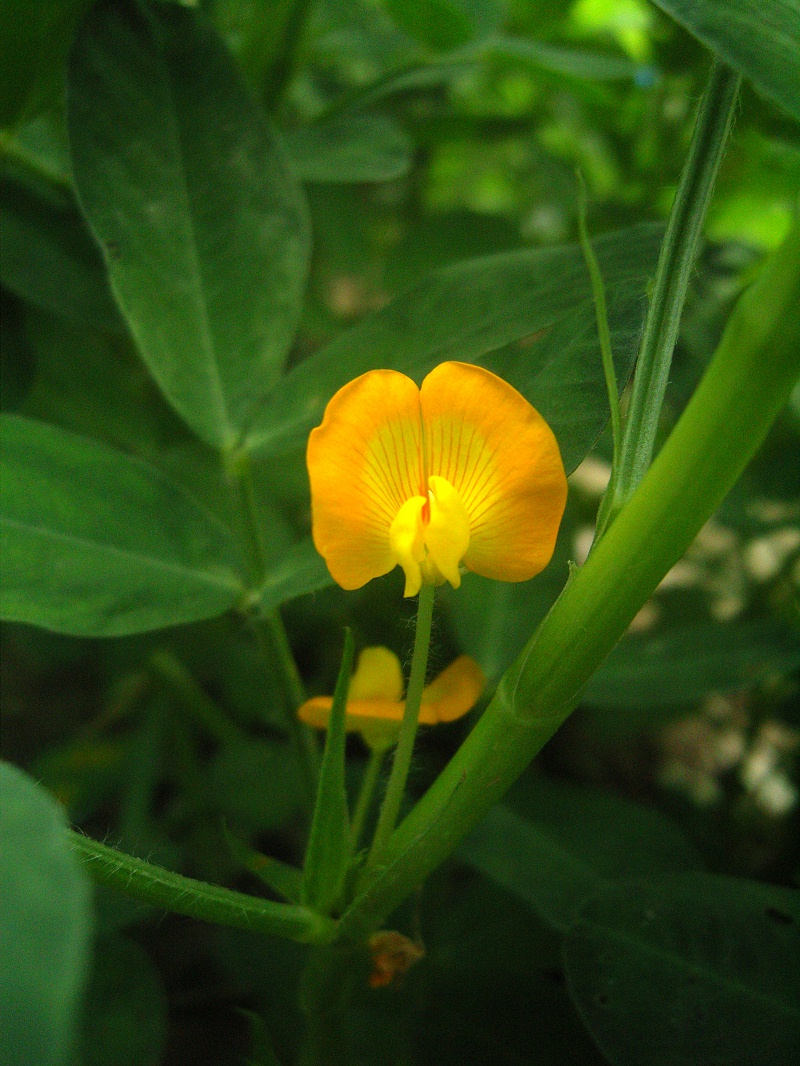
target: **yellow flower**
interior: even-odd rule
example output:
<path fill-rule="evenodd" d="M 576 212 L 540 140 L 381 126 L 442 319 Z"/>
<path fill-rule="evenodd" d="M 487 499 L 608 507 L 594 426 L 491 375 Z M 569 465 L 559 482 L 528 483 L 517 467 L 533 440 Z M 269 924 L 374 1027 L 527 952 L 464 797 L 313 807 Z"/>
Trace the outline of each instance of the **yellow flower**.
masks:
<path fill-rule="evenodd" d="M 313 538 L 335 581 L 345 589 L 355 589 L 401 565 L 406 577 L 404 596 L 416 595 L 423 583 L 460 585 L 460 563 L 477 574 L 504 581 L 524 581 L 541 571 L 551 558 L 566 501 L 567 485 L 558 445 L 547 423 L 519 392 L 491 372 L 469 364 L 448 361 L 433 369 L 419 388 L 409 377 L 392 370 L 373 370 L 344 385 L 329 402 L 322 422 L 309 436 L 307 459 L 311 486 Z"/>
<path fill-rule="evenodd" d="M 370 747 L 380 749 L 389 746 L 396 738 L 404 710 L 402 669 L 398 657 L 386 647 L 371 647 L 363 650 L 350 683 L 347 705 L 346 727 L 348 732 L 360 732 Z M 467 656 L 460 656 L 423 690 L 419 722 L 428 725 L 454 721 L 468 712 L 477 701 L 485 685 L 485 678 L 478 664 Z M 299 719 L 318 728 L 327 728 L 333 697 L 319 696 L 306 701 L 298 710 Z"/>

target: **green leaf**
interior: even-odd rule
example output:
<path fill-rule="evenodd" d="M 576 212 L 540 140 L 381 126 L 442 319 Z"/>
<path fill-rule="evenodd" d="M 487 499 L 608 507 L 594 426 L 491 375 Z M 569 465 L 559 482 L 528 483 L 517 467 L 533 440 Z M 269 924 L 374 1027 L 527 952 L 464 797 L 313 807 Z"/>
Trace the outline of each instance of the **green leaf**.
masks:
<path fill-rule="evenodd" d="M 4 285 L 23 299 L 43 309 L 85 325 L 121 332 L 125 328 L 110 292 L 107 273 L 101 257 L 71 199 L 46 199 L 10 180 L 3 180 L 0 184 L 0 241 L 3 251 L 0 261 L 0 277 Z"/>
<path fill-rule="evenodd" d="M 591 1034 L 614 1066 L 685 1063 L 788 1063 L 795 1058 L 800 1030 L 800 892 L 736 879 L 699 874 L 689 874 L 655 883 L 639 882 L 607 886 L 586 904 L 566 940 L 564 951 L 570 992 Z"/>
<path fill-rule="evenodd" d="M 2 935 L 4 963 L 0 972 L 0 1012 L 3 1018 L 3 1066 L 60 1066 L 73 1042 L 78 1008 L 90 949 L 91 893 L 88 881 L 69 850 L 66 821 L 59 805 L 27 775 L 8 763 L 0 762 L 0 827 L 3 843 L 0 853 L 0 931 Z"/>
<path fill-rule="evenodd" d="M 3 0 L 0 10 L 0 127 L 15 126 L 31 118 L 57 99 L 62 89 L 67 53 L 76 24 L 90 4 L 90 0 L 38 0 L 33 6 L 26 0 Z"/>
<path fill-rule="evenodd" d="M 608 405 L 589 277 L 578 245 L 510 252 L 468 261 L 435 271 L 381 311 L 362 320 L 286 375 L 262 408 L 247 440 L 251 448 L 278 452 L 305 440 L 312 427 L 321 421 L 325 406 L 335 391 L 355 376 L 377 367 L 400 370 L 418 381 L 438 363 L 450 359 L 481 363 L 510 380 L 553 425 L 568 470 L 576 466 L 594 442 L 608 419 Z M 645 307 L 645 285 L 656 264 L 661 228 L 644 225 L 598 238 L 595 246 L 606 286 L 618 380 L 622 386 L 630 373 Z"/>
<path fill-rule="evenodd" d="M 107 259 L 113 289 L 142 355 L 167 398 L 198 435 L 215 447 L 232 447 L 282 369 L 299 315 L 308 262 L 309 236 L 305 202 L 273 131 L 243 86 L 221 42 L 196 13 L 173 4 L 157 4 L 147 16 L 133 5 L 102 3 L 85 24 L 73 52 L 68 89 L 68 116 L 76 185 L 82 205 Z"/>
<path fill-rule="evenodd" d="M 167 1011 L 165 994 L 160 977 L 145 951 L 137 944 L 120 935 L 111 934 L 102 937 L 97 941 L 90 980 L 87 988 L 83 1024 L 83 1052 L 80 1066 L 158 1066 L 162 1059 L 166 1035 Z"/>
<path fill-rule="evenodd" d="M 584 696 L 586 702 L 602 706 L 659 706 L 696 701 L 714 691 L 725 692 L 738 691 L 758 684 L 771 677 L 785 675 L 800 666 L 800 641 L 796 632 L 777 620 L 768 619 L 727 624 L 695 624 L 647 635 L 626 636 L 591 680 Z"/>
<path fill-rule="evenodd" d="M 320 772 L 316 801 L 303 872 L 303 901 L 323 913 L 328 913 L 337 903 L 342 893 L 350 855 L 350 825 L 345 773 L 346 715 L 347 699 L 354 658 L 354 642 L 351 630 L 347 627 L 341 665 L 335 689 Z"/>
<path fill-rule="evenodd" d="M 242 563 L 230 534 L 219 522 L 151 466 L 91 441 L 41 423 L 5 414 L 0 420 L 2 452 L 2 617 L 74 635 L 116 637 L 219 615 L 240 600 L 243 592 Z"/>
<path fill-rule="evenodd" d="M 225 840 L 234 858 L 244 868 L 278 894 L 291 903 L 300 903 L 302 896 L 302 870 L 246 846 L 225 828 Z"/>
<path fill-rule="evenodd" d="M 631 80 L 637 74 L 638 65 L 626 58 L 568 48 L 526 38 L 519 38 L 502 36 L 489 42 L 486 50 L 492 55 L 505 59 L 521 61 L 534 67 L 556 73 L 584 79 L 600 81 Z"/>
<path fill-rule="evenodd" d="M 396 24 L 418 42 L 435 50 L 450 50 L 466 43 L 472 39 L 474 32 L 472 21 L 463 7 L 457 0 L 384 0 L 385 4 Z"/>
<path fill-rule="evenodd" d="M 619 879 L 692 870 L 700 865 L 698 856 L 675 826 L 655 811 L 597 791 L 542 778 L 524 780 L 509 796 L 509 802 L 493 809 L 461 846 L 459 855 L 491 879 L 530 904 L 547 923 L 562 932 L 569 926 L 581 904 L 603 887 Z"/>
<path fill-rule="evenodd" d="M 333 584 L 333 580 L 322 557 L 321 558 L 309 536 L 288 549 L 281 558 L 270 569 L 265 582 L 259 591 L 257 605 L 260 612 L 265 612 L 290 600 L 315 591 Z"/>
<path fill-rule="evenodd" d="M 338 117 L 316 125 L 303 127 L 287 135 L 286 144 L 293 170 L 299 179 L 306 182 L 350 183 L 388 181 L 408 173 L 412 162 L 412 145 L 408 137 L 396 122 L 381 114 L 356 114 Z"/>
<path fill-rule="evenodd" d="M 763 94 L 783 107 L 800 122 L 800 0 L 704 0 L 654 0 L 658 5 L 729 64 L 747 76 Z"/>

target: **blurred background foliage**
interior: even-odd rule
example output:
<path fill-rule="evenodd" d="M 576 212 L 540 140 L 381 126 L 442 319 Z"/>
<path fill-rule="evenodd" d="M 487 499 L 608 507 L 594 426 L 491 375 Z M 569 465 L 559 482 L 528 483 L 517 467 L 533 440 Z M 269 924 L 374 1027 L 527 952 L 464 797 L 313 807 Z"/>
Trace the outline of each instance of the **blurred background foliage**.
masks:
<path fill-rule="evenodd" d="M 509 798 L 395 921 L 424 939 L 429 956 L 395 988 L 360 992 L 352 1012 L 355 1062 L 372 1063 L 645 1063 L 608 1020 L 593 1020 L 600 985 L 580 986 L 602 915 L 560 955 L 560 940 L 579 902 L 602 884 L 608 913 L 633 913 L 641 898 L 617 880 L 670 872 L 698 878 L 651 905 L 669 907 L 688 890 L 706 929 L 724 927 L 752 902 L 738 896 L 720 918 L 704 878 L 722 874 L 796 887 L 800 874 L 798 819 L 800 508 L 800 390 L 736 490 L 637 618 L 631 633 L 592 681 L 583 702 Z M 274 118 L 309 201 L 313 231 L 312 271 L 291 360 L 300 360 L 439 266 L 499 251 L 572 242 L 577 234 L 575 167 L 587 178 L 592 235 L 667 216 L 691 134 L 693 114 L 709 70 L 709 53 L 648 0 L 210 0 L 200 4 L 234 54 L 246 82 Z M 3 753 L 56 796 L 72 822 L 136 855 L 195 876 L 260 892 L 224 842 L 223 821 L 238 838 L 290 862 L 303 853 L 303 794 L 281 725 L 282 681 L 238 616 L 129 638 L 88 641 L 15 624 L 2 629 Z M 2 63 L 2 403 L 11 410 L 111 443 L 162 468 L 222 517 L 235 521 L 217 461 L 168 408 L 122 326 L 72 189 L 63 102 L 64 63 L 86 0 L 26 5 L 5 0 Z M 294 999 L 302 948 L 156 914 L 102 889 L 97 895 L 96 946 L 76 1062 L 129 1066 L 291 1062 L 299 1023 Z M 687 306 L 663 418 L 664 434 L 674 424 L 714 349 L 731 306 L 764 256 L 788 231 L 800 183 L 800 127 L 745 81 L 731 145 L 723 164 Z M 586 558 L 596 506 L 608 476 L 609 441 L 604 437 L 571 478 L 570 502 L 553 565 L 526 585 L 494 585 L 469 575 L 457 593 L 444 593 L 434 636 L 434 669 L 466 650 L 496 683 L 564 584 L 567 561 Z M 412 631 L 397 572 L 352 594 L 331 587 L 286 606 L 289 636 L 309 693 L 333 691 L 343 624 L 353 625 L 360 645 L 386 644 L 407 661 Z M 308 529 L 308 491 L 302 464 L 293 456 L 256 467 L 257 484 L 273 504 L 268 538 L 276 554 Z M 462 722 L 423 737 L 411 784 L 421 792 L 468 728 Z M 352 741 L 352 773 L 359 777 L 365 753 Z"/>

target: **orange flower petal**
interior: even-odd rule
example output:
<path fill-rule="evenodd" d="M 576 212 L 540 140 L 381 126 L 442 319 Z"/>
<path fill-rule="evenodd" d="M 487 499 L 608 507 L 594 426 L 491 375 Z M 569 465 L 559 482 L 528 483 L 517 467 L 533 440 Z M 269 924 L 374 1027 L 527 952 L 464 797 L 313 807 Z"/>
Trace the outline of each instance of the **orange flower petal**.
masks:
<path fill-rule="evenodd" d="M 423 691 L 419 722 L 426 724 L 434 724 L 454 721 L 467 713 L 477 702 L 486 684 L 486 679 L 478 663 L 467 656 L 461 656 L 452 663 L 429 685 Z"/>
<path fill-rule="evenodd" d="M 470 541 L 463 563 L 471 570 L 486 577 L 507 581 L 525 581 L 544 569 L 551 557 L 567 497 L 567 482 L 557 442 L 547 423 L 517 390 L 487 370 L 469 364 L 450 362 L 438 365 L 423 381 L 421 392 L 427 474 L 445 478 L 457 491 L 470 518 Z"/>
<path fill-rule="evenodd" d="M 362 652 L 357 670 L 353 676 L 353 682 L 357 682 L 356 691 L 365 693 L 348 699 L 346 724 L 347 732 L 359 731 L 367 735 L 374 723 L 401 723 L 405 705 L 402 698 L 393 699 L 387 689 L 395 686 L 395 663 L 399 674 L 399 662 L 392 652 L 384 648 L 368 648 Z M 460 656 L 423 690 L 419 722 L 428 725 L 452 721 L 464 715 L 474 706 L 485 686 L 485 678 L 478 664 L 468 656 Z M 320 728 L 327 728 L 333 701 L 330 696 L 319 696 L 307 700 L 298 710 L 298 717 L 307 724 Z M 379 690 L 386 692 L 384 696 L 378 695 Z"/>
<path fill-rule="evenodd" d="M 315 546 L 325 560 L 335 581 L 345 589 L 355 589 L 393 569 L 397 561 L 390 548 L 389 529 L 402 505 L 413 496 L 428 495 L 423 483 L 419 389 L 409 377 L 391 370 L 375 370 L 362 375 L 339 390 L 329 402 L 321 425 L 310 433 L 307 455 L 312 497 L 312 527 Z"/>

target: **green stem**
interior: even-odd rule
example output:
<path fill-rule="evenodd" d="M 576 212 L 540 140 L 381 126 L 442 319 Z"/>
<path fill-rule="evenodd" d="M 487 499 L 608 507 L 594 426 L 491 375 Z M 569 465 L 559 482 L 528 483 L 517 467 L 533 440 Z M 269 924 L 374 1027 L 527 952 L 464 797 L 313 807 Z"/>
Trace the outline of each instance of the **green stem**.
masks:
<path fill-rule="evenodd" d="M 368 859 L 367 866 L 372 867 L 381 862 L 386 845 L 395 827 L 404 793 L 412 758 L 417 729 L 421 699 L 426 677 L 435 593 L 435 586 L 423 582 L 419 595 L 415 640 L 410 674 L 403 715 L 391 772 Z"/>
<path fill-rule="evenodd" d="M 273 902 L 182 876 L 119 851 L 74 831 L 70 831 L 69 838 L 72 849 L 94 882 L 156 907 L 213 923 L 256 932 L 279 935 L 304 943 L 324 944 L 334 940 L 336 929 L 335 922 L 304 907 Z"/>
<path fill-rule="evenodd" d="M 259 586 L 265 579 L 267 571 L 267 550 L 252 470 L 252 460 L 249 452 L 244 449 L 224 454 L 223 459 L 226 472 L 235 489 L 240 512 L 256 578 L 255 585 Z"/>
<path fill-rule="evenodd" d="M 577 174 L 579 189 L 579 230 L 580 240 L 591 281 L 596 313 L 596 318 L 604 373 L 609 403 L 613 442 L 612 485 L 620 464 L 621 428 L 618 387 L 613 359 L 605 290 L 600 268 L 589 237 L 587 226 L 587 198 L 586 187 L 582 173 L 578 169 Z"/>
<path fill-rule="evenodd" d="M 758 448 L 794 386 L 800 372 L 800 229 L 796 227 L 735 308 L 717 353 L 669 439 L 639 487 L 580 570 L 573 577 L 512 668 L 505 675 L 492 702 L 459 751 L 391 837 L 383 853 L 381 865 L 364 871 L 353 903 L 341 920 L 341 936 L 364 937 L 435 869 L 510 786 L 577 704 L 588 680 L 622 636 L 635 615 L 724 498 Z"/>
<path fill-rule="evenodd" d="M 363 833 L 366 820 L 370 810 L 386 752 L 386 749 L 371 749 L 354 812 L 351 829 L 352 852 L 357 852 L 360 839 Z"/>
<path fill-rule="evenodd" d="M 682 173 L 659 258 L 624 430 L 618 475 L 601 508 L 597 534 L 601 535 L 641 481 L 651 462 L 674 349 L 688 286 L 719 166 L 727 144 L 741 80 L 740 76 L 714 59 L 707 87 L 699 108 L 689 153 Z"/>
<path fill-rule="evenodd" d="M 300 1066 L 348 1066 L 351 1060 L 349 1055 L 346 1018 L 348 1006 L 357 969 L 358 955 L 364 950 L 349 944 L 335 944 L 310 950 L 300 985 L 299 1004 L 306 1018 L 306 1030 L 304 1044 L 299 1060 Z"/>

